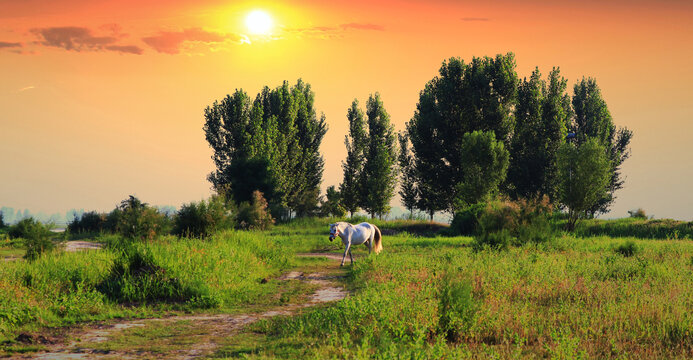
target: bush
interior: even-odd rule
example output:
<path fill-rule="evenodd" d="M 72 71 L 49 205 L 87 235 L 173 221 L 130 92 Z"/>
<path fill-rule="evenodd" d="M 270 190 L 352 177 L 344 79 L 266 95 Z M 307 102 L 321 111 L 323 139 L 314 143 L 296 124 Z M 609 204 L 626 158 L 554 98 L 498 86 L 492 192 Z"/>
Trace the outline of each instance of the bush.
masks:
<path fill-rule="evenodd" d="M 486 203 L 482 202 L 467 207 L 462 210 L 455 213 L 449 229 L 451 235 L 472 235 L 476 233 L 479 221 L 479 218 L 484 211 L 487 205 Z"/>
<path fill-rule="evenodd" d="M 214 195 L 207 201 L 203 200 L 198 203 L 192 202 L 189 204 L 184 204 L 174 218 L 174 225 L 173 234 L 180 236 L 205 238 L 210 236 L 219 230 L 232 228 L 234 223 L 232 214 L 222 196 Z"/>
<path fill-rule="evenodd" d="M 256 190 L 253 194 L 251 201 L 243 203 L 239 206 L 237 220 L 239 228 L 250 230 L 263 230 L 268 228 L 275 222 L 271 215 L 267 210 L 267 202 L 260 191 Z"/>
<path fill-rule="evenodd" d="M 173 302 L 180 302 L 190 299 L 195 295 L 184 289 L 179 280 L 169 274 L 167 270 L 159 266 L 155 261 L 149 249 L 134 245 L 123 250 L 111 269 L 108 277 L 96 287 L 111 299 L 118 302 L 168 301 Z"/>
<path fill-rule="evenodd" d="M 10 227 L 8 234 L 11 238 L 15 239 L 20 238 L 24 239 L 26 251 L 24 258 L 30 260 L 35 260 L 43 253 L 53 250 L 55 246 L 50 237 L 51 233 L 48 227 L 37 221 L 32 218 L 28 218 L 20 221 L 16 224 Z"/>
<path fill-rule="evenodd" d="M 100 214 L 94 211 L 84 213 L 81 217 L 75 217 L 72 222 L 68 225 L 67 230 L 71 233 L 83 233 L 102 232 L 105 227 L 107 218 L 105 214 Z"/>
<path fill-rule="evenodd" d="M 521 199 L 517 201 L 501 200 L 489 202 L 478 218 L 477 235 L 475 239 L 475 248 L 491 247 L 498 249 L 503 249 L 510 245 L 520 245 L 531 242 L 540 243 L 550 240 L 553 236 L 553 231 L 548 219 L 551 214 L 552 209 L 547 196 L 537 199 Z"/>
<path fill-rule="evenodd" d="M 636 254 L 639 250 L 636 244 L 632 241 L 628 241 L 624 243 L 615 248 L 615 251 L 625 257 L 630 257 Z"/>
<path fill-rule="evenodd" d="M 4 229 L 6 226 L 6 224 L 4 222 L 4 216 L 2 212 L 0 212 L 0 229 Z"/>
<path fill-rule="evenodd" d="M 165 230 L 168 219 L 154 208 L 142 202 L 131 194 L 128 199 L 122 201 L 118 208 L 111 213 L 107 219 L 107 223 L 112 222 L 110 225 L 115 227 L 115 232 L 128 239 L 135 240 L 150 240 L 155 238 Z"/>
<path fill-rule="evenodd" d="M 442 280 L 440 287 L 439 304 L 438 309 L 439 315 L 438 332 L 445 337 L 448 341 L 455 342 L 459 341 L 462 334 L 471 326 L 474 315 L 476 311 L 476 307 L 472 295 L 472 286 L 467 282 L 463 282 L 454 279 L 450 276 L 445 276 Z"/>
<path fill-rule="evenodd" d="M 639 209 L 628 211 L 629 216 L 632 218 L 643 219 L 647 219 L 647 216 L 645 210 L 641 208 L 637 208 Z"/>

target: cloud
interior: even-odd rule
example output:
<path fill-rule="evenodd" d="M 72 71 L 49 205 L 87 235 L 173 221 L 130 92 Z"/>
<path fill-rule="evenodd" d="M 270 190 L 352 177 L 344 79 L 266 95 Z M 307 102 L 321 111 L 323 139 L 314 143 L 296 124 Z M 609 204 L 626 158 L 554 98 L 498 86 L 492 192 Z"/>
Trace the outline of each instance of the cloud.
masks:
<path fill-rule="evenodd" d="M 62 48 L 69 51 L 94 51 L 103 50 L 106 46 L 115 44 L 119 38 L 112 36 L 94 36 L 90 29 L 82 27 L 51 27 L 49 28 L 32 29 L 32 32 L 40 38 L 39 44 L 46 46 Z"/>
<path fill-rule="evenodd" d="M 45 46 L 61 48 L 70 51 L 82 52 L 83 51 L 111 51 L 120 53 L 141 55 L 144 51 L 140 47 L 132 45 L 121 45 L 117 43 L 126 35 L 120 34 L 120 26 L 116 24 L 111 24 L 100 27 L 112 34 L 108 36 L 96 36 L 91 29 L 83 27 L 72 27 L 74 26 L 60 27 L 36 28 L 30 31 L 39 38 L 37 44 Z"/>
<path fill-rule="evenodd" d="M 6 42 L 0 41 L 0 49 L 5 48 L 20 48 L 23 46 L 22 43 L 16 42 Z"/>
<path fill-rule="evenodd" d="M 142 38 L 143 41 L 157 52 L 169 54 L 176 54 L 180 53 L 181 49 L 185 44 L 190 42 L 195 43 L 216 44 L 230 41 L 240 43 L 248 42 L 248 38 L 239 35 L 214 32 L 208 31 L 198 28 L 190 28 L 180 31 L 163 31 L 154 36 L 146 37 Z"/>
<path fill-rule="evenodd" d="M 107 50 L 123 53 L 140 55 L 143 54 L 143 49 L 137 46 L 131 45 L 110 45 L 105 47 L 106 51 Z"/>
<path fill-rule="evenodd" d="M 366 23 L 346 23 L 348 24 L 344 24 L 340 25 L 341 28 L 345 30 L 349 29 L 368 30 L 379 31 L 383 31 L 386 29 L 381 25 Z"/>
<path fill-rule="evenodd" d="M 317 26 L 305 28 L 300 28 L 286 29 L 287 32 L 312 37 L 316 37 L 322 39 L 341 38 L 346 31 L 353 30 L 378 31 L 385 31 L 385 29 L 382 25 L 367 23 L 346 23 L 338 26 Z"/>
<path fill-rule="evenodd" d="M 28 90 L 35 89 L 35 86 L 31 85 L 16 90 L 12 92 L 16 93 L 20 93 Z"/>
<path fill-rule="evenodd" d="M 470 22 L 484 22 L 492 20 L 490 18 L 480 17 L 464 17 L 460 19 L 461 21 Z"/>

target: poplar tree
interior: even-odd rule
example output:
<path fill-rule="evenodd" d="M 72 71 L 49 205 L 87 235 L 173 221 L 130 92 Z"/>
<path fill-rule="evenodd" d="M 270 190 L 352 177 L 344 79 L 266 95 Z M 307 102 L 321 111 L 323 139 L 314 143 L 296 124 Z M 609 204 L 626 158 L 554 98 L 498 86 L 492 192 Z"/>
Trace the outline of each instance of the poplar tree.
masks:
<path fill-rule="evenodd" d="M 368 144 L 368 136 L 366 132 L 363 112 L 359 107 L 358 100 L 354 99 L 350 107 L 347 112 L 347 118 L 349 122 L 349 134 L 345 136 L 345 144 L 347 151 L 347 160 L 342 162 L 343 174 L 343 180 L 340 186 L 341 202 L 342 206 L 349 212 L 352 218 L 354 213 L 358 211 L 361 203 L 360 179 L 362 175 L 366 149 Z"/>
<path fill-rule="evenodd" d="M 287 209 L 289 217 L 294 210 L 305 215 L 317 207 L 324 164 L 319 148 L 326 131 L 325 115 L 318 117 L 314 108 L 314 94 L 309 84 L 300 80 L 292 87 L 286 81 L 274 90 L 265 86 L 252 102 L 246 93 L 239 89 L 220 101 L 216 101 L 205 109 L 205 136 L 212 150 L 216 169 L 207 177 L 217 192 L 226 193 L 237 202 L 247 201 L 254 190 L 260 190 L 275 210 Z"/>
<path fill-rule="evenodd" d="M 409 149 L 408 138 L 405 132 L 398 134 L 400 151 L 398 157 L 398 161 L 400 172 L 400 188 L 399 193 L 402 205 L 410 212 L 410 217 L 413 217 L 413 209 L 417 206 L 418 196 L 418 190 L 416 186 L 416 177 L 413 157 Z"/>
<path fill-rule="evenodd" d="M 556 201 L 557 195 L 557 151 L 565 139 L 572 112 L 570 97 L 566 92 L 567 80 L 560 76 L 560 68 L 555 68 L 548 74 L 548 82 L 541 79 L 541 75 L 537 67 L 533 72 L 529 80 L 525 78 L 518 87 L 518 98 L 515 113 L 516 125 L 510 148 L 511 159 L 507 182 L 510 195 L 515 198 L 527 198 L 547 194 L 552 201 Z"/>
<path fill-rule="evenodd" d="M 621 166 L 625 160 L 629 158 L 630 152 L 629 144 L 632 137 L 632 131 L 625 128 L 618 128 L 614 125 L 612 117 L 595 79 L 591 78 L 584 78 L 575 85 L 572 103 L 575 114 L 571 129 L 576 135 L 576 142 L 578 146 L 594 138 L 605 149 L 610 165 L 610 176 L 606 192 L 587 212 L 592 216 L 598 213 L 606 213 L 615 200 L 615 192 L 623 187 L 624 181 L 621 175 Z"/>
<path fill-rule="evenodd" d="M 389 203 L 393 196 L 397 180 L 397 141 L 393 126 L 390 122 L 390 116 L 386 111 L 378 92 L 369 97 L 366 108 L 368 127 L 368 143 L 363 171 L 361 175 L 361 207 L 373 217 L 377 216 L 381 217 L 389 212 L 390 208 Z"/>
<path fill-rule="evenodd" d="M 420 93 L 417 109 L 407 128 L 414 154 L 418 188 L 420 192 L 420 208 L 425 210 L 432 216 L 433 212 L 444 209 L 450 211 L 455 211 L 456 186 L 463 177 L 460 147 L 463 135 L 477 130 L 494 132 L 496 139 L 502 141 L 508 147 L 514 126 L 513 108 L 515 107 L 517 84 L 514 55 L 509 53 L 493 57 L 475 58 L 468 64 L 458 58 L 452 58 L 442 64 L 438 76 L 431 80 Z"/>

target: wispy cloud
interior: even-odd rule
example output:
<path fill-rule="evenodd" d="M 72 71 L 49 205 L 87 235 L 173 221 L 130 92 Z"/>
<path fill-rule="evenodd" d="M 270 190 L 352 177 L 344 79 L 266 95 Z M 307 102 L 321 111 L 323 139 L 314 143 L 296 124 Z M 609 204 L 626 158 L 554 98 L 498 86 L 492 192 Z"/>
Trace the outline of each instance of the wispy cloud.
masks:
<path fill-rule="evenodd" d="M 460 19 L 461 21 L 470 22 L 486 22 L 491 20 L 490 18 L 482 17 L 464 17 Z"/>
<path fill-rule="evenodd" d="M 7 48 L 20 48 L 24 45 L 22 43 L 18 42 L 8 42 L 0 41 L 0 49 Z"/>
<path fill-rule="evenodd" d="M 366 30 L 379 31 L 383 31 L 386 29 L 381 25 L 374 24 L 368 23 L 346 23 L 348 24 L 344 24 L 340 25 L 341 28 L 345 30 L 349 29 Z"/>
<path fill-rule="evenodd" d="M 12 91 L 14 93 L 19 93 L 30 90 L 35 89 L 35 86 L 31 85 L 29 86 L 28 86 Z"/>
<path fill-rule="evenodd" d="M 143 49 L 137 46 L 131 45 L 110 45 L 105 47 L 106 50 L 113 51 L 121 53 L 130 54 L 140 55 L 144 53 Z"/>
<path fill-rule="evenodd" d="M 157 52 L 169 54 L 176 54 L 180 53 L 182 48 L 188 43 L 203 43 L 209 45 L 218 44 L 227 42 L 244 43 L 249 42 L 247 37 L 242 35 L 207 31 L 200 28 L 190 28 L 179 31 L 164 31 L 160 32 L 156 35 L 142 38 L 143 42 L 147 44 Z"/>
<path fill-rule="evenodd" d="M 83 51 L 113 51 L 121 53 L 138 54 L 138 55 L 143 53 L 142 49 L 133 45 L 121 45 L 117 44 L 124 35 L 110 29 L 111 35 L 105 36 L 101 36 L 95 35 L 91 29 L 83 27 L 66 26 L 68 27 L 59 27 L 37 28 L 30 30 L 40 39 L 37 43 L 44 46 L 60 48 L 70 51 L 82 52 Z"/>
<path fill-rule="evenodd" d="M 346 23 L 335 26 L 317 26 L 302 28 L 294 28 L 286 29 L 285 31 L 303 36 L 314 37 L 323 39 L 336 38 L 341 38 L 345 32 L 352 30 L 377 31 L 385 31 L 384 26 L 370 23 Z"/>

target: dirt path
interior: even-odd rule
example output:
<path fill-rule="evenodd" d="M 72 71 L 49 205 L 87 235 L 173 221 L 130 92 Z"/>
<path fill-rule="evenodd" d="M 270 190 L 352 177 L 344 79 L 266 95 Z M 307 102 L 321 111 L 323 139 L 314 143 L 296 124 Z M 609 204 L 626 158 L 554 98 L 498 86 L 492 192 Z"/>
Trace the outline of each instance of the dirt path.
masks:
<path fill-rule="evenodd" d="M 277 280 L 286 281 L 299 281 L 311 284 L 314 291 L 297 303 L 273 307 L 259 313 L 229 314 L 206 314 L 125 321 L 88 327 L 70 334 L 74 340 L 68 344 L 50 345 L 48 352 L 26 356 L 20 356 L 16 358 L 53 359 L 124 359 L 147 358 L 191 359 L 212 354 L 218 347 L 216 340 L 232 336 L 243 327 L 264 318 L 293 315 L 303 308 L 311 307 L 322 303 L 341 300 L 347 296 L 348 292 L 336 282 L 344 275 L 330 273 L 327 268 L 323 271 L 308 273 L 293 271 L 281 275 Z M 171 342 L 170 346 L 163 346 L 164 352 L 139 352 L 126 349 L 120 350 L 109 350 L 102 347 L 105 343 L 123 336 L 127 332 L 142 331 L 146 328 L 170 330 L 165 337 L 148 339 L 153 342 Z M 341 256 L 337 254 L 312 253 L 298 255 L 304 257 L 325 257 L 332 259 L 341 260 Z M 184 328 L 177 338 L 175 332 L 171 336 L 171 329 Z"/>

